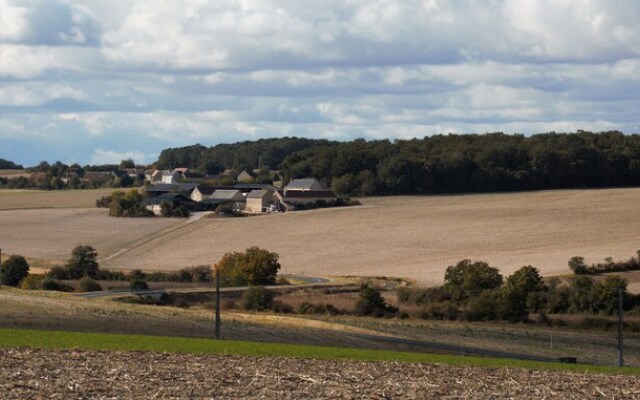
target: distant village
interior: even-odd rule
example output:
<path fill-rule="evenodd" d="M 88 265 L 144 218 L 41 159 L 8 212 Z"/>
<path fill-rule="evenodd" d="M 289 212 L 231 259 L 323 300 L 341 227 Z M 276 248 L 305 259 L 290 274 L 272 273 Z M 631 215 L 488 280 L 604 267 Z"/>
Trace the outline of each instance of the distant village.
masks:
<path fill-rule="evenodd" d="M 313 178 L 295 179 L 283 186 L 281 181 L 270 184 L 253 183 L 254 177 L 250 172 L 243 171 L 236 176 L 231 176 L 232 172 L 228 171 L 220 175 L 206 177 L 208 181 L 217 181 L 226 176 L 238 183 L 231 185 L 214 185 L 189 182 L 197 177 L 187 168 L 176 168 L 172 170 L 150 170 L 145 172 L 145 180 L 151 184 L 145 188 L 145 199 L 142 204 L 156 215 L 160 215 L 163 202 L 176 207 L 183 206 L 190 210 L 209 211 L 219 210 L 223 207 L 235 213 L 254 214 L 281 212 L 303 209 L 338 205 L 339 199 L 334 192 L 323 187 L 320 182 Z"/>

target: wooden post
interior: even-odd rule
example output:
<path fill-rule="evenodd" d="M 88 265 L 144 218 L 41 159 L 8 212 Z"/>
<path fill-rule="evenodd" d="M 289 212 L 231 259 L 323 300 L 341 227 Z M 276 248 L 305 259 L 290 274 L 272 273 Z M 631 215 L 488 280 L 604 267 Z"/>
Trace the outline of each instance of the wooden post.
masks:
<path fill-rule="evenodd" d="M 2 285 L 2 250 L 0 247 L 0 288 Z"/>
<path fill-rule="evenodd" d="M 219 271 L 220 270 L 216 269 L 216 294 L 215 317 L 215 338 L 220 340 L 220 330 L 221 326 L 220 311 L 220 276 Z"/>
<path fill-rule="evenodd" d="M 619 316 L 618 325 L 618 351 L 617 366 L 622 368 L 624 364 L 623 359 L 623 300 L 623 290 L 619 288 L 618 295 L 618 302 L 619 308 L 618 312 Z"/>

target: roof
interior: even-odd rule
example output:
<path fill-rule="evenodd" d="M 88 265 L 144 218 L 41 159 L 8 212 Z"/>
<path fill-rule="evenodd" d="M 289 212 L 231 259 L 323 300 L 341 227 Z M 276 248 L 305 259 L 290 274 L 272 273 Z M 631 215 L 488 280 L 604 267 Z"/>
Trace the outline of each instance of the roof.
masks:
<path fill-rule="evenodd" d="M 197 185 L 193 183 L 184 183 L 164 184 L 155 184 L 148 186 L 145 190 L 150 193 L 167 192 L 188 192 L 194 189 Z"/>
<path fill-rule="evenodd" d="M 234 200 L 234 197 L 237 197 L 238 194 L 242 195 L 241 194 L 239 190 L 238 190 L 217 189 L 219 190 L 214 191 L 210 198 L 213 199 L 219 199 Z"/>
<path fill-rule="evenodd" d="M 181 193 L 165 193 L 158 196 L 150 198 L 144 200 L 139 204 L 146 205 L 158 205 L 164 202 L 175 202 L 173 203 L 180 202 L 178 203 L 185 202 L 192 202 L 192 200 L 185 196 Z"/>
<path fill-rule="evenodd" d="M 233 186 L 234 188 L 244 192 L 244 191 L 257 190 L 276 190 L 275 186 L 268 184 L 246 183 L 238 183 Z"/>
<path fill-rule="evenodd" d="M 315 179 L 311 178 L 305 178 L 303 179 L 295 179 L 288 183 L 285 188 L 289 190 L 311 190 L 315 186 L 320 186 L 319 182 Z"/>
<path fill-rule="evenodd" d="M 213 194 L 216 190 L 224 189 L 228 189 L 233 190 L 233 187 L 221 186 L 216 186 L 200 185 L 195 188 L 202 194 L 205 195 L 209 195 Z"/>
<path fill-rule="evenodd" d="M 226 199 L 217 199 L 209 198 L 200 202 L 200 204 L 209 204 L 213 205 L 229 203 L 233 203 L 235 202 L 234 200 Z"/>
<path fill-rule="evenodd" d="M 172 171 L 174 172 L 182 174 L 190 170 L 188 169 L 190 168 L 176 168 Z"/>
<path fill-rule="evenodd" d="M 83 179 L 87 180 L 96 179 L 103 179 L 106 177 L 111 177 L 116 176 L 112 173 L 114 172 L 106 171 L 98 171 L 100 172 L 93 171 L 89 171 L 91 172 L 86 172 L 83 177 Z"/>
<path fill-rule="evenodd" d="M 272 191 L 266 190 L 253 190 L 245 197 L 250 198 L 262 198 L 266 195 L 268 195 L 272 193 Z"/>
<path fill-rule="evenodd" d="M 329 190 L 308 190 L 304 191 L 295 190 L 291 191 L 278 191 L 283 197 L 285 201 L 287 201 L 298 198 L 320 198 L 318 199 L 327 198 L 331 198 L 335 199 L 337 197 L 333 191 Z"/>

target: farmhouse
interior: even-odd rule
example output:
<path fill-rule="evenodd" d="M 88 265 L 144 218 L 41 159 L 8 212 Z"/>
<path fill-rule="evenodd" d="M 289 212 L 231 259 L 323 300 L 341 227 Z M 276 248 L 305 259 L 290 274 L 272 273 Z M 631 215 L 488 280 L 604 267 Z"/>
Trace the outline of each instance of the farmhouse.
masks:
<path fill-rule="evenodd" d="M 321 191 L 325 189 L 322 186 L 316 179 L 312 178 L 305 178 L 303 179 L 295 179 L 290 182 L 285 186 L 284 191 Z"/>
<path fill-rule="evenodd" d="M 311 204 L 324 203 L 328 205 L 333 204 L 337 202 L 337 197 L 333 191 L 329 190 L 279 190 L 275 193 L 275 197 L 284 207 L 286 211 L 294 210 L 299 207 Z"/>
<path fill-rule="evenodd" d="M 268 190 L 252 190 L 246 197 L 246 204 L 245 211 L 252 213 L 260 213 L 265 212 L 269 208 L 273 201 L 273 195 L 274 191 Z"/>
<path fill-rule="evenodd" d="M 240 183 L 233 186 L 236 189 L 241 191 L 242 193 L 247 194 L 253 191 L 254 190 L 268 190 L 275 191 L 276 187 L 272 185 L 268 184 L 248 183 Z"/>
<path fill-rule="evenodd" d="M 181 175 L 176 172 L 170 171 L 162 171 L 161 179 L 161 183 L 167 184 L 171 184 L 178 183 L 179 179 L 180 179 Z"/>
<path fill-rule="evenodd" d="M 193 192 L 197 185 L 193 183 L 186 183 L 164 184 L 160 183 L 146 187 L 145 192 L 147 197 L 156 197 L 163 194 L 168 193 L 181 193 L 186 196 L 190 196 L 192 192 Z"/>
<path fill-rule="evenodd" d="M 148 210 L 152 211 L 156 215 L 161 215 L 161 207 L 162 203 L 168 203 L 177 206 L 184 205 L 182 206 L 192 207 L 195 203 L 188 197 L 181 193 L 173 192 L 175 193 L 164 193 L 160 195 L 143 200 L 140 204 L 144 206 Z"/>
<path fill-rule="evenodd" d="M 233 190 L 225 189 L 218 189 L 208 198 L 202 201 L 201 204 L 217 205 L 224 204 L 228 204 L 235 210 L 243 210 L 245 207 L 245 198 L 243 194 L 238 190 L 232 189 Z"/>
<path fill-rule="evenodd" d="M 143 174 L 144 174 L 144 170 L 141 168 L 126 168 L 122 170 L 130 177 L 134 179 Z"/>

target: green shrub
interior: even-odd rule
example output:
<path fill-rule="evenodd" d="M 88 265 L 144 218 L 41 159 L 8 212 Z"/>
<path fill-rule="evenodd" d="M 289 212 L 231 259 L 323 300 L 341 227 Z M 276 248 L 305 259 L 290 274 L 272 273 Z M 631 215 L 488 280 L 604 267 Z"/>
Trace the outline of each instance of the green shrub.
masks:
<path fill-rule="evenodd" d="M 355 314 L 361 316 L 368 316 L 381 317 L 395 314 L 398 310 L 394 307 L 388 306 L 381 294 L 378 290 L 367 285 L 363 285 L 360 290 L 359 297 L 355 305 Z"/>
<path fill-rule="evenodd" d="M 78 283 L 77 291 L 82 292 L 91 292 L 102 291 L 102 287 L 94 280 L 92 278 L 86 277 L 81 278 Z"/>
<path fill-rule="evenodd" d="M 452 292 L 448 286 L 438 286 L 423 288 L 404 286 L 397 289 L 398 300 L 404 304 L 409 304 L 424 305 L 435 302 L 442 302 L 451 300 L 453 296 Z"/>
<path fill-rule="evenodd" d="M 134 279 L 130 281 L 130 289 L 133 290 L 147 290 L 149 289 L 148 285 L 146 281 L 141 279 Z"/>
<path fill-rule="evenodd" d="M 1 282 L 4 285 L 17 287 L 24 278 L 28 276 L 30 267 L 25 257 L 18 255 L 12 255 L 0 265 Z"/>
<path fill-rule="evenodd" d="M 43 276 L 34 274 L 30 274 L 22 280 L 20 284 L 20 288 L 26 290 L 41 290 L 42 288 L 42 284 Z"/>
<path fill-rule="evenodd" d="M 447 267 L 445 274 L 445 285 L 450 288 L 456 299 L 466 299 L 477 295 L 486 290 L 491 290 L 500 287 L 503 282 L 503 278 L 498 269 L 490 266 L 487 262 L 479 261 L 473 262 L 469 259 L 465 259 L 452 266 Z"/>
<path fill-rule="evenodd" d="M 263 311 L 268 309 L 272 306 L 274 297 L 274 293 L 262 286 L 252 286 L 242 294 L 241 303 L 242 308 L 246 310 Z"/>
<path fill-rule="evenodd" d="M 584 274 L 588 272 L 588 269 L 584 261 L 584 257 L 574 256 L 568 261 L 568 265 L 571 271 L 575 273 L 576 274 Z"/>
<path fill-rule="evenodd" d="M 284 314 L 289 314 L 294 313 L 294 311 L 293 307 L 288 304 L 283 303 L 279 301 L 273 301 L 271 308 L 275 313 Z"/>
<path fill-rule="evenodd" d="M 433 303 L 429 304 L 418 312 L 418 317 L 422 319 L 426 319 L 445 320 L 453 321 L 459 318 L 462 312 L 451 302 L 445 302 L 443 303 Z"/>
<path fill-rule="evenodd" d="M 336 308 L 336 307 L 330 304 L 326 304 L 322 303 L 314 304 L 305 301 L 299 305 L 298 310 L 297 310 L 299 314 L 313 314 L 330 315 L 332 316 L 345 314 L 345 312 Z"/>
<path fill-rule="evenodd" d="M 53 267 L 47 271 L 46 276 L 52 279 L 65 280 L 70 279 L 68 271 L 65 267 L 57 265 Z"/>
<path fill-rule="evenodd" d="M 495 291 L 486 291 L 468 301 L 466 310 L 464 314 L 466 319 L 469 321 L 486 321 L 495 320 L 497 317 L 497 311 L 500 305 L 498 293 Z"/>
<path fill-rule="evenodd" d="M 132 269 L 126 276 L 129 281 L 136 280 L 146 280 L 146 274 L 142 271 L 138 269 Z"/>
<path fill-rule="evenodd" d="M 72 292 L 73 288 L 70 286 L 61 283 L 48 277 L 45 277 L 42 281 L 42 289 L 45 290 L 49 291 L 53 291 Z"/>
<path fill-rule="evenodd" d="M 105 270 L 99 269 L 96 274 L 96 279 L 98 280 L 113 281 L 125 281 L 128 279 L 127 278 L 124 272 L 120 271 L 115 271 Z"/>
<path fill-rule="evenodd" d="M 283 286 L 291 285 L 291 282 L 282 276 L 281 276 L 276 279 L 276 285 Z"/>

